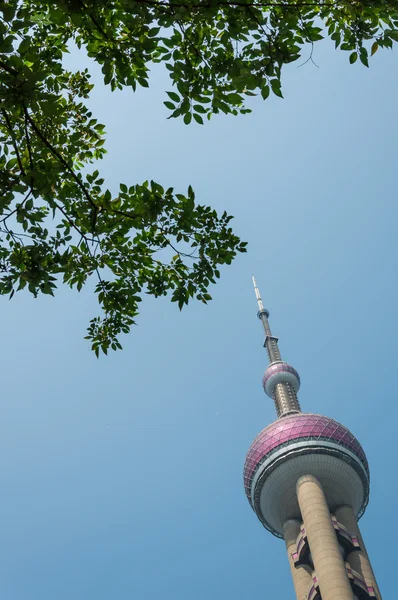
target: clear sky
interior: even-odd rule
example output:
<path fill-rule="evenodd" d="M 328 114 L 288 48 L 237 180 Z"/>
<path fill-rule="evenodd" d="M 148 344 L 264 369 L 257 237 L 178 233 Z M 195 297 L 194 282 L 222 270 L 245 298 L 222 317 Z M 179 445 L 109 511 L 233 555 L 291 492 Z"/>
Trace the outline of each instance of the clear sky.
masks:
<path fill-rule="evenodd" d="M 182 191 L 192 183 L 198 201 L 235 214 L 234 228 L 249 244 L 249 252 L 224 269 L 209 306 L 193 304 L 181 312 L 166 300 L 145 299 L 138 325 L 123 341 L 124 350 L 97 361 L 83 338 L 88 320 L 97 313 L 96 299 L 87 291 L 79 293 L 61 289 L 55 299 L 17 294 L 11 302 L 2 297 L 2 400 L 0 404 L 0 591 L 7 600 L 132 600 L 248 600 L 252 598 L 294 598 L 283 542 L 262 529 L 243 494 L 242 473 L 245 454 L 254 436 L 275 418 L 272 403 L 262 392 L 261 378 L 267 362 L 250 276 L 255 273 L 284 357 L 299 370 L 302 381 L 300 399 L 304 410 L 323 413 L 343 422 L 359 437 L 371 466 L 371 500 L 361 526 L 384 598 L 394 598 L 396 564 L 397 430 L 398 419 L 396 373 L 397 303 L 397 101 L 398 85 L 397 52 L 379 51 L 372 60 L 369 70 L 358 64 L 349 67 L 347 53 L 336 53 L 327 42 L 316 49 L 315 60 L 320 67 L 291 65 L 284 75 L 284 100 L 272 97 L 266 103 L 254 98 L 252 115 L 217 117 L 203 127 L 166 119 L 163 89 L 171 89 L 164 73 L 157 68 L 148 90 L 112 93 L 99 85 L 90 101 L 96 116 L 108 126 L 108 155 L 101 166 L 114 192 L 120 182 L 133 183 L 151 178 Z M 85 61 L 75 54 L 69 61 L 80 68 Z"/>

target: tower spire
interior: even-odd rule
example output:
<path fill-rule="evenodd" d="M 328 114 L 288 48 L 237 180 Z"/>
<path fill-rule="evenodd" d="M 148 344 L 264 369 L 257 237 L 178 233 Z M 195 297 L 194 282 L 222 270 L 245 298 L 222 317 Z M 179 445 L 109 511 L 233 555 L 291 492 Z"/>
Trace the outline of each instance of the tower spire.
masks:
<path fill-rule="evenodd" d="M 282 360 L 278 344 L 278 338 L 272 334 L 268 319 L 270 313 L 264 306 L 254 275 L 252 275 L 252 279 L 258 306 L 258 311 L 257 316 L 261 321 L 264 329 L 265 335 L 264 347 L 266 348 L 270 364 L 265 373 L 263 379 L 263 386 L 265 393 L 273 399 L 278 417 L 282 417 L 294 413 L 301 412 L 300 405 L 297 396 L 297 392 L 300 386 L 300 379 L 299 375 L 295 369 Z"/>
<path fill-rule="evenodd" d="M 258 304 L 259 310 L 259 311 L 263 311 L 265 310 L 264 307 L 259 290 L 255 279 L 254 275 L 252 275 L 252 280 L 254 287 L 255 292 Z M 267 316 L 269 316 L 269 312 L 267 311 L 266 310 Z"/>
<path fill-rule="evenodd" d="M 281 361 L 281 357 L 278 345 L 278 338 L 272 335 L 272 334 L 268 320 L 270 314 L 268 310 L 264 308 L 263 302 L 255 279 L 254 275 L 252 275 L 252 279 L 259 309 L 257 315 L 262 322 L 265 333 L 265 337 L 264 346 L 267 351 L 270 363 Z"/>

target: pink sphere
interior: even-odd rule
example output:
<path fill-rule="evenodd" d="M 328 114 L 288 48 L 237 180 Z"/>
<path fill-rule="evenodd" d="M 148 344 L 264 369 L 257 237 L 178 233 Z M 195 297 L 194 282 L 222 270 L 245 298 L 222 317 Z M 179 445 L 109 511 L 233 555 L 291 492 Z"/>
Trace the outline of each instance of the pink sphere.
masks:
<path fill-rule="evenodd" d="M 275 452 L 283 447 L 288 447 L 290 442 L 299 441 L 327 440 L 339 445 L 355 454 L 363 465 L 367 473 L 369 472 L 366 456 L 359 442 L 347 428 L 330 418 L 316 414 L 306 413 L 301 413 L 281 418 L 263 429 L 254 440 L 247 453 L 244 469 L 244 483 L 247 496 L 251 503 L 251 486 L 253 478 L 258 466 Z"/>

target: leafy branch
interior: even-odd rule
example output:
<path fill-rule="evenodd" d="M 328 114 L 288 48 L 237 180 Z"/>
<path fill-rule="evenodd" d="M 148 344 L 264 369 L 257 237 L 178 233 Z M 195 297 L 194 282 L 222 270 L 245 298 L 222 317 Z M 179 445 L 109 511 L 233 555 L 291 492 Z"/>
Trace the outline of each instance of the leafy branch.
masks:
<path fill-rule="evenodd" d="M 248 1 L 210 0 L 181 1 L 151 0 L 10 0 L 0 4 L 0 294 L 12 296 L 25 288 L 33 295 L 53 294 L 62 283 L 80 291 L 92 278 L 101 313 L 90 321 L 87 337 L 95 354 L 122 347 L 118 338 L 135 324 L 143 294 L 167 296 L 181 308 L 194 298 L 206 304 L 211 298 L 209 290 L 220 276 L 220 267 L 231 264 L 237 253 L 246 252 L 246 244 L 240 241 L 230 226 L 231 218 L 197 202 L 191 186 L 184 195 L 153 181 L 140 184 L 122 184 L 111 192 L 96 165 L 105 154 L 105 126 L 97 121 L 86 104 L 93 87 L 88 70 L 69 72 L 64 67 L 64 57 L 73 42 L 102 68 L 104 83 L 113 89 L 148 87 L 151 63 L 164 64 L 173 86 L 165 103 L 170 117 L 200 124 L 221 112 L 234 115 L 251 112 L 246 99 L 259 93 L 265 101 L 271 93 L 282 98 L 282 67 L 299 59 L 309 45 L 312 62 L 317 41 L 327 36 L 347 55 L 349 62 L 369 66 L 369 58 L 380 48 L 391 48 L 398 39 L 398 8 L 395 0 Z"/>

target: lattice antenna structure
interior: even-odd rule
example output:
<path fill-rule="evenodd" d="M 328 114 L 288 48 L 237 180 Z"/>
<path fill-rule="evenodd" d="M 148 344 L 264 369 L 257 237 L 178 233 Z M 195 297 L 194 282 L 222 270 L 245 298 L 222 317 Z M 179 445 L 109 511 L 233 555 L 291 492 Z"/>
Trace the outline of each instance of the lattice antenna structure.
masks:
<path fill-rule="evenodd" d="M 270 314 L 264 306 L 254 275 L 252 277 L 258 308 L 257 316 L 261 320 L 265 334 L 264 346 L 266 349 L 270 363 L 263 377 L 263 387 L 266 394 L 274 400 L 275 407 L 278 418 L 302 411 L 301 410 L 297 395 L 300 385 L 300 378 L 298 372 L 290 365 L 282 360 L 278 344 L 278 338 L 272 334 L 268 319 Z"/>

